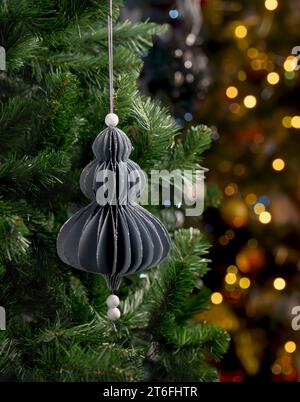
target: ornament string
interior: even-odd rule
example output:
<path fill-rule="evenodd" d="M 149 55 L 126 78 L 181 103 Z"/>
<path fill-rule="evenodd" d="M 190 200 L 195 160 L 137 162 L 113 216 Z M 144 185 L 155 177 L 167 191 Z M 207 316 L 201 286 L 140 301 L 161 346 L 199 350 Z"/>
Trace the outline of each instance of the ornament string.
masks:
<path fill-rule="evenodd" d="M 114 97 L 113 78 L 113 21 L 112 23 L 113 17 L 113 12 L 112 1 L 114 0 L 109 0 L 109 4 L 108 23 L 108 50 L 109 72 L 109 89 L 110 113 L 114 113 Z"/>

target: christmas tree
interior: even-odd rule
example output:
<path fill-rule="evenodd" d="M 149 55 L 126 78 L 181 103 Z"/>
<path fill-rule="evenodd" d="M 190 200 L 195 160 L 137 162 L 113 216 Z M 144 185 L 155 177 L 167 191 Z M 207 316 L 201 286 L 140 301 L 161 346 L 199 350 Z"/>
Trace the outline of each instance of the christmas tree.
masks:
<path fill-rule="evenodd" d="M 1 192 L 0 201 L 0 305 L 6 309 L 6 330 L 0 332 L 0 380 L 17 381 L 90 381 L 188 380 L 203 381 L 216 380 L 218 376 L 213 361 L 218 361 L 227 350 L 228 336 L 225 331 L 205 322 L 197 323 L 192 317 L 209 306 L 210 294 L 200 279 L 208 271 L 208 244 L 198 229 L 172 230 L 172 250 L 167 262 L 151 271 L 123 280 L 118 293 L 121 299 L 122 319 L 114 325 L 107 318 L 105 300 L 109 294 L 103 277 L 74 270 L 60 262 L 55 247 L 58 230 L 69 216 L 88 202 L 79 189 L 79 178 L 82 170 L 92 158 L 91 143 L 104 126 L 104 120 L 108 110 L 107 14 L 109 2 L 96 2 L 87 0 L 61 1 L 48 0 L 38 1 L 14 1 L 0 3 L 0 44 L 5 51 L 7 70 L 0 73 L 0 126 L 1 148 L 0 171 Z M 166 29 L 151 23 L 133 23 L 127 21 L 114 23 L 115 105 L 122 127 L 129 135 L 135 148 L 131 156 L 146 172 L 151 169 L 196 168 L 210 142 L 210 130 L 204 126 L 192 127 L 184 137 L 166 109 L 138 93 L 136 83 L 142 65 L 141 56 L 151 47 L 152 35 L 161 33 Z M 114 1 L 114 16 L 118 15 L 121 2 Z M 152 208 L 153 213 L 159 214 L 161 210 Z"/>

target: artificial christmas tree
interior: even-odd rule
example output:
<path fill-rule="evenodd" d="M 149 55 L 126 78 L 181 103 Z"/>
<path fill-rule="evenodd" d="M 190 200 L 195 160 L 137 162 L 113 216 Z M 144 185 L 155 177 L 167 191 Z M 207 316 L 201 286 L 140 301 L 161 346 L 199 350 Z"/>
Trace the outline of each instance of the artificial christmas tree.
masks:
<path fill-rule="evenodd" d="M 217 372 L 210 364 L 210 359 L 219 360 L 227 349 L 228 337 L 225 332 L 204 322 L 198 324 L 191 320 L 195 313 L 208 305 L 209 293 L 199 280 L 207 272 L 207 243 L 195 229 L 172 232 L 172 249 L 169 259 L 158 269 L 124 280 L 119 290 L 122 318 L 115 326 L 107 319 L 105 301 L 109 293 L 102 277 L 70 269 L 58 260 L 55 244 L 58 231 L 66 218 L 88 203 L 78 187 L 80 172 L 92 158 L 91 147 L 96 132 L 102 131 L 108 103 L 108 75 L 106 25 L 108 4 L 85 0 L 36 2 L 25 0 L 0 3 L 0 45 L 6 49 L 7 71 L 0 74 L 0 102 L 1 106 L 0 129 L 1 144 L 0 169 L 1 196 L 0 201 L 0 305 L 6 308 L 7 329 L 0 332 L 0 380 L 76 381 L 159 380 L 216 380 Z M 147 172 L 153 165 L 158 169 L 197 167 L 196 161 L 207 147 L 209 130 L 202 126 L 193 128 L 190 133 L 193 141 L 179 140 L 180 131 L 165 109 L 137 94 L 136 82 L 141 66 L 140 53 L 151 47 L 151 36 L 165 30 L 149 23 L 133 24 L 127 21 L 115 25 L 115 108 L 134 146 L 131 158 Z M 114 2 L 114 15 L 118 15 L 119 2 Z"/>

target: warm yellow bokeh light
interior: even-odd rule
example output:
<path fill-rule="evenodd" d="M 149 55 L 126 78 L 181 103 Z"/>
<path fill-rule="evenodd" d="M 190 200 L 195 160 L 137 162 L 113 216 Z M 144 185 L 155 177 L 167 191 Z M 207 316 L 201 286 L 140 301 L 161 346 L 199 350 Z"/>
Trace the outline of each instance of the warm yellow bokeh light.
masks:
<path fill-rule="evenodd" d="M 251 95 L 247 95 L 244 99 L 244 105 L 248 108 L 254 108 L 256 105 L 257 101 L 255 96 Z"/>
<path fill-rule="evenodd" d="M 228 273 L 230 273 L 237 274 L 238 270 L 236 266 L 234 265 L 230 265 L 229 267 L 228 265 L 227 272 Z"/>
<path fill-rule="evenodd" d="M 240 39 L 242 39 L 246 37 L 248 32 L 248 31 L 245 25 L 238 25 L 235 29 L 235 36 Z"/>
<path fill-rule="evenodd" d="M 226 89 L 226 94 L 228 98 L 233 99 L 237 97 L 238 93 L 238 89 L 236 87 L 232 86 L 231 86 Z"/>
<path fill-rule="evenodd" d="M 270 11 L 271 11 L 275 10 L 278 6 L 278 0 L 265 0 L 265 8 Z"/>
<path fill-rule="evenodd" d="M 300 116 L 294 116 L 295 117 L 292 117 L 291 121 L 291 125 L 294 129 L 295 128 L 299 129 L 300 127 Z"/>
<path fill-rule="evenodd" d="M 241 108 L 239 104 L 237 103 L 232 103 L 229 107 L 229 108 L 231 112 L 236 114 L 240 112 Z"/>
<path fill-rule="evenodd" d="M 292 341 L 289 341 L 285 343 L 284 348 L 287 353 L 291 353 L 295 352 L 296 348 L 296 343 Z"/>
<path fill-rule="evenodd" d="M 247 51 L 247 53 L 248 57 L 253 59 L 258 57 L 259 53 L 257 49 L 255 48 L 249 48 Z"/>
<path fill-rule="evenodd" d="M 236 284 L 237 279 L 236 274 L 232 273 L 227 273 L 229 274 L 226 274 L 225 278 L 225 282 L 230 285 L 234 284 L 235 282 Z"/>
<path fill-rule="evenodd" d="M 284 66 L 285 71 L 289 72 L 293 72 L 295 69 L 297 65 L 297 58 L 294 56 L 288 56 L 284 63 L 283 68 Z"/>
<path fill-rule="evenodd" d="M 247 193 L 246 199 L 246 203 L 250 205 L 256 204 L 255 203 L 257 199 L 257 196 L 253 193 L 249 193 L 248 195 Z"/>
<path fill-rule="evenodd" d="M 263 224 L 267 224 L 271 222 L 272 217 L 270 213 L 271 212 L 264 211 L 259 214 L 259 221 Z"/>
<path fill-rule="evenodd" d="M 225 187 L 224 192 L 227 196 L 231 196 L 235 194 L 238 190 L 238 185 L 237 187 L 236 183 L 231 183 L 229 184 Z"/>
<path fill-rule="evenodd" d="M 279 158 L 278 158 L 274 160 L 273 159 L 272 165 L 273 169 L 277 171 L 282 171 L 284 169 L 285 165 L 285 163 L 283 159 Z"/>
<path fill-rule="evenodd" d="M 284 289 L 286 285 L 286 281 L 283 278 L 279 277 L 274 280 L 273 285 L 276 290 L 282 290 Z"/>
<path fill-rule="evenodd" d="M 258 215 L 259 215 L 263 212 L 264 212 L 266 208 L 264 204 L 262 203 L 257 203 L 254 207 L 254 212 Z"/>
<path fill-rule="evenodd" d="M 223 300 L 223 297 L 221 293 L 219 292 L 214 292 L 213 294 L 212 292 L 211 298 L 211 302 L 216 305 L 221 304 Z"/>
<path fill-rule="evenodd" d="M 282 121 L 282 125 L 286 128 L 291 128 L 292 126 L 292 122 L 291 124 L 292 118 L 291 116 L 286 116 L 284 117 L 283 117 Z"/>
<path fill-rule="evenodd" d="M 267 80 L 269 84 L 274 85 L 275 85 L 280 81 L 280 77 L 278 73 L 274 72 L 270 72 L 267 76 Z"/>
<path fill-rule="evenodd" d="M 247 77 L 246 73 L 244 72 L 246 71 L 240 70 L 238 74 L 238 79 L 241 81 L 245 81 Z"/>
<path fill-rule="evenodd" d="M 281 373 L 282 369 L 281 365 L 276 363 L 272 365 L 271 370 L 273 374 L 278 375 Z"/>
<path fill-rule="evenodd" d="M 251 283 L 250 279 L 246 277 L 244 277 L 240 279 L 239 284 L 240 288 L 244 289 L 248 289 L 250 287 Z"/>

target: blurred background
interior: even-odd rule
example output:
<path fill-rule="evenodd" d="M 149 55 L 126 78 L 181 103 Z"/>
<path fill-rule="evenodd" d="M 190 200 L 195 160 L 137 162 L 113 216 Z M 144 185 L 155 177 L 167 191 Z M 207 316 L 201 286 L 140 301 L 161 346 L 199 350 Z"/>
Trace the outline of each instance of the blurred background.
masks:
<path fill-rule="evenodd" d="M 127 0 L 122 18 L 137 21 L 149 19 L 160 24 L 170 24 L 167 33 L 156 40 L 150 55 L 145 58 L 145 65 L 140 81 L 141 90 L 169 107 L 178 123 L 184 128 L 196 123 L 203 123 L 213 128 L 213 146 L 206 156 L 205 167 L 210 168 L 206 178 L 207 192 L 219 203 L 218 207 L 209 206 L 202 217 L 188 221 L 179 211 L 174 216 L 174 226 L 199 226 L 213 244 L 210 255 L 212 268 L 204 282 L 211 290 L 212 309 L 194 318 L 215 323 L 229 331 L 232 338 L 231 347 L 220 367 L 220 381 L 300 381 L 300 330 L 292 330 L 293 308 L 300 305 L 300 116 L 299 90 L 300 49 L 294 48 L 300 45 L 300 0 Z"/>

